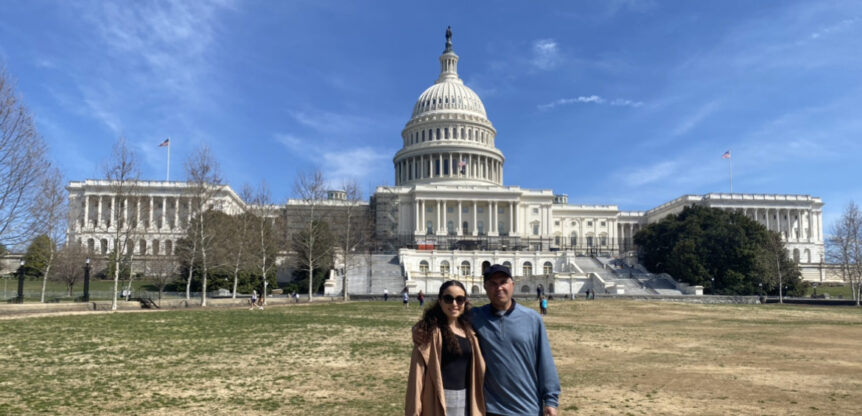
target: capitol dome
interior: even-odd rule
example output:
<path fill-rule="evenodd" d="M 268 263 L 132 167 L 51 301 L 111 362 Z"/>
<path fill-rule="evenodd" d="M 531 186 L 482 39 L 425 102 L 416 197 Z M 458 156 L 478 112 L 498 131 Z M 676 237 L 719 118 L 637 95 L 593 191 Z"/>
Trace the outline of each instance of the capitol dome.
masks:
<path fill-rule="evenodd" d="M 495 146 L 496 131 L 487 116 L 483 103 L 477 94 L 463 83 L 457 72 L 458 55 L 452 49 L 451 30 L 447 30 L 445 50 L 439 59 L 441 67 L 440 74 L 436 82 L 421 94 L 414 106 L 412 114 L 402 133 L 403 147 L 394 157 L 396 185 L 427 184 L 433 183 L 502 185 L 504 155 Z"/>

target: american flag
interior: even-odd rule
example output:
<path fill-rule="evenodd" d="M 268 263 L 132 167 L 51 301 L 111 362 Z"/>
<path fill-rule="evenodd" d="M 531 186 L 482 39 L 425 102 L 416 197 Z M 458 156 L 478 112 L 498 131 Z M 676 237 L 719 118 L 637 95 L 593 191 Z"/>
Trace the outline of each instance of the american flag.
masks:
<path fill-rule="evenodd" d="M 466 161 L 462 160 L 458 163 L 458 165 L 462 174 L 466 173 Z"/>
<path fill-rule="evenodd" d="M 721 157 L 724 159 L 730 159 L 731 157 L 731 151 L 729 150 L 724 153 L 723 153 Z"/>
<path fill-rule="evenodd" d="M 169 146 L 170 142 L 170 138 L 166 139 L 158 145 L 160 146 L 158 147 L 164 147 Z"/>

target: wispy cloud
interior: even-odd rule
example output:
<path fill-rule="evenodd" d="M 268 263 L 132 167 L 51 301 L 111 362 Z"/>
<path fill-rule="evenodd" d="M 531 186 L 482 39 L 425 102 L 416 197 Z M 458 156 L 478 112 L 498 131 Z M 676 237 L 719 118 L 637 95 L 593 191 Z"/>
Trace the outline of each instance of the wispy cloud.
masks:
<path fill-rule="evenodd" d="M 372 148 L 368 146 L 352 147 L 345 147 L 336 143 L 324 143 L 290 134 L 275 134 L 275 140 L 293 154 L 314 163 L 319 163 L 326 167 L 326 179 L 329 187 L 337 188 L 351 179 L 361 183 L 365 180 L 378 177 L 385 171 L 391 170 L 391 165 L 384 163 L 391 158 L 391 152 Z"/>
<path fill-rule="evenodd" d="M 627 185 L 633 187 L 641 186 L 665 180 L 666 179 L 677 173 L 680 163 L 675 161 L 663 161 L 652 165 L 636 169 L 622 175 L 622 182 Z"/>
<path fill-rule="evenodd" d="M 373 126 L 380 123 L 372 118 L 351 114 L 339 113 L 324 111 L 290 111 L 289 113 L 297 122 L 318 132 L 330 134 L 345 133 L 353 133 Z"/>
<path fill-rule="evenodd" d="M 692 113 L 689 114 L 677 123 L 675 127 L 672 128 L 670 132 L 671 136 L 681 136 L 687 133 L 693 129 L 716 110 L 718 106 L 718 101 L 712 101 L 702 106 Z"/>
<path fill-rule="evenodd" d="M 862 22 L 862 18 L 858 17 L 854 17 L 852 18 L 844 19 L 835 24 L 821 28 L 811 33 L 810 36 L 811 39 L 818 39 L 836 33 L 848 30 L 853 26 L 860 22 Z"/>
<path fill-rule="evenodd" d="M 644 102 L 627 99 L 622 99 L 620 98 L 609 100 L 596 95 L 591 95 L 589 96 L 580 96 L 573 98 L 564 98 L 558 99 L 549 103 L 538 105 L 539 110 L 548 110 L 559 106 L 582 103 L 603 104 L 614 106 L 639 107 L 643 105 Z"/>
<path fill-rule="evenodd" d="M 561 59 L 559 48 L 557 42 L 552 39 L 541 39 L 534 42 L 532 48 L 532 57 L 531 61 L 532 65 L 541 70 L 550 70 L 557 66 Z"/>

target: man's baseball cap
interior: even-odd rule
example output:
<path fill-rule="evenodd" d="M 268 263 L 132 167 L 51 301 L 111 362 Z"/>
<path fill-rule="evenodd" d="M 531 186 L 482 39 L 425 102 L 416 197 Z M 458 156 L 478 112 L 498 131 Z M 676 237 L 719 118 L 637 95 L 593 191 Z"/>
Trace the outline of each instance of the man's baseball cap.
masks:
<path fill-rule="evenodd" d="M 512 276 L 510 271 L 508 267 L 498 264 L 496 264 L 491 266 L 483 273 L 484 281 L 486 281 L 490 278 L 496 274 L 501 273 L 505 275 L 506 277 L 511 278 Z"/>

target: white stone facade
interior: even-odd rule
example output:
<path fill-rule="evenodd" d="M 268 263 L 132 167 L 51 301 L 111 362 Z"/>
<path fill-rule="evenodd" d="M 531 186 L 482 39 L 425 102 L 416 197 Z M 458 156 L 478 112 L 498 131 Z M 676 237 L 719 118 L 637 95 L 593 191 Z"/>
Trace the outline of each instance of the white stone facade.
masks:
<path fill-rule="evenodd" d="M 174 254 L 175 241 L 184 237 L 192 215 L 192 185 L 186 182 L 140 181 L 135 183 L 133 195 L 126 196 L 123 201 L 118 201 L 112 182 L 105 180 L 72 181 L 67 187 L 69 194 L 69 217 L 67 225 L 67 241 L 74 241 L 96 253 L 106 254 L 115 247 L 115 233 L 117 224 L 111 224 L 112 209 L 122 210 L 119 217 L 135 225 L 133 254 L 138 256 Z M 219 186 L 211 207 L 229 214 L 240 213 L 246 205 L 228 185 Z"/>

